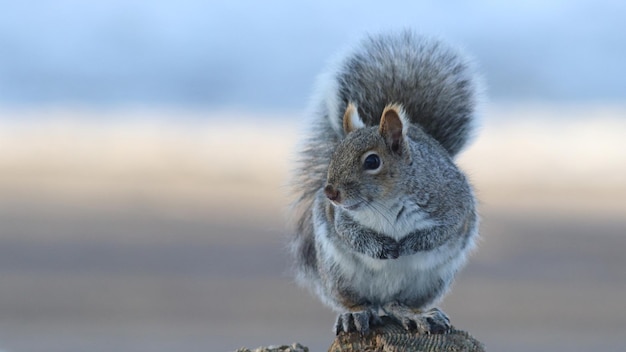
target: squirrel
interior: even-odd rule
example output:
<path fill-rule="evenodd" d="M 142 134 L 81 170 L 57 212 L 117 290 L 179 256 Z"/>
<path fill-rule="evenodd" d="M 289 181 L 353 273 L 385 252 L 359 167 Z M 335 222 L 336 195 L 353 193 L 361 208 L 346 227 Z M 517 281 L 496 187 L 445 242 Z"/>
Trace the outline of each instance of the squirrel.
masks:
<path fill-rule="evenodd" d="M 357 331 L 365 334 L 386 315 L 398 319 L 406 329 L 423 333 L 440 332 L 452 328 L 448 316 L 435 306 L 447 292 L 458 270 L 462 267 L 478 236 L 477 202 L 470 184 L 453 159 L 468 143 L 475 128 L 480 85 L 470 61 L 453 48 L 440 41 L 407 30 L 397 33 L 384 33 L 367 37 L 320 77 L 318 94 L 312 101 L 312 125 L 299 153 L 299 162 L 293 180 L 296 199 L 293 206 L 294 230 L 292 245 L 297 279 L 319 296 L 321 300 L 339 313 L 335 325 L 335 333 Z"/>

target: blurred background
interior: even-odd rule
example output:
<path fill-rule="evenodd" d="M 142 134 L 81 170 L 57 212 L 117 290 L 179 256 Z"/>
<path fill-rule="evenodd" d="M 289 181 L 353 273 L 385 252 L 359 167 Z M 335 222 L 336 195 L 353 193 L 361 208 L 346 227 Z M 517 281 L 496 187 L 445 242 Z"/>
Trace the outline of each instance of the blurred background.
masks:
<path fill-rule="evenodd" d="M 292 281 L 287 250 L 288 177 L 315 77 L 332 57 L 367 33 L 408 27 L 447 39 L 472 54 L 488 86 L 481 130 L 473 145 L 458 160 L 473 182 L 481 202 L 482 242 L 442 306 L 454 323 L 484 342 L 488 351 L 623 351 L 626 320 L 626 70 L 625 1 L 475 1 L 470 4 L 454 1 L 262 1 L 43 1 L 30 2 L 0 1 L 0 311 L 0 351 L 221 351 L 298 341 L 319 352 L 329 348 L 334 314 Z"/>

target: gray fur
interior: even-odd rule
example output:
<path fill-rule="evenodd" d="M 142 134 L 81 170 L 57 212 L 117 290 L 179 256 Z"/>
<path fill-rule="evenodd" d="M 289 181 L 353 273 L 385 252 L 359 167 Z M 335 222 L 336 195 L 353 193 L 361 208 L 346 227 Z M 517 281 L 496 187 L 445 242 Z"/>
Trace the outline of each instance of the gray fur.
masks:
<path fill-rule="evenodd" d="M 429 332 L 426 322 L 437 322 L 432 328 L 436 330 L 450 322 L 440 310 L 428 310 L 443 297 L 472 247 L 478 232 L 475 198 L 467 179 L 454 163 L 452 158 L 467 144 L 475 118 L 476 85 L 474 76 L 466 60 L 441 42 L 418 36 L 410 32 L 368 37 L 326 76 L 326 89 L 314 103 L 310 133 L 301 151 L 294 187 L 297 198 L 294 205 L 295 233 L 292 245 L 299 282 L 308 286 L 326 303 L 339 312 L 336 329 L 367 331 L 370 323 L 377 322 L 379 312 L 395 316 L 407 326 Z M 381 125 L 381 113 L 392 104 L 397 104 L 403 125 L 403 137 L 392 146 Z M 341 127 L 343 114 L 350 102 L 355 106 L 365 126 L 346 134 Z M 376 173 L 363 171 L 363 158 L 373 152 L 383 161 Z M 339 191 L 341 196 L 331 202 L 323 192 L 326 185 Z"/>

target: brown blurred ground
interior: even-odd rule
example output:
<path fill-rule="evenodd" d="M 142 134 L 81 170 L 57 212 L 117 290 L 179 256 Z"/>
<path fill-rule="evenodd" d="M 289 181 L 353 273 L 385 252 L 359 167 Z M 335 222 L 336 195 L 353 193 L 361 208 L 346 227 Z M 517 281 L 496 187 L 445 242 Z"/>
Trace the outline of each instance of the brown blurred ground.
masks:
<path fill-rule="evenodd" d="M 264 128 L 251 117 L 217 115 L 201 121 L 188 113 L 115 112 L 115 119 L 85 111 L 55 111 L 37 114 L 51 119 L 15 119 L 21 112 L 5 112 L 0 122 L 0 351 L 220 351 L 298 341 L 320 352 L 329 346 L 334 314 L 291 281 L 286 246 L 286 181 L 296 137 L 294 124 L 283 118 Z M 489 109 L 482 133 L 460 162 L 473 180 L 482 203 L 482 242 L 442 306 L 456 326 L 469 330 L 492 351 L 622 351 L 626 326 L 626 206 L 626 142 L 620 141 L 626 126 L 621 110 L 540 109 L 512 110 Z"/>

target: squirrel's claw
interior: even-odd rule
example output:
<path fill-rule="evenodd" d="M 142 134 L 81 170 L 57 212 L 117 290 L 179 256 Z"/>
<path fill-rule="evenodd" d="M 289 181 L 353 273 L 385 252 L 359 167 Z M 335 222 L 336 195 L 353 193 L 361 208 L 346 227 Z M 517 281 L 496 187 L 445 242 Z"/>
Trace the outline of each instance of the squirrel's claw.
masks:
<path fill-rule="evenodd" d="M 335 332 L 337 336 L 342 332 L 358 332 L 362 334 L 366 334 L 370 331 L 370 326 L 378 324 L 382 321 L 377 314 L 370 310 L 365 310 L 363 311 L 343 313 L 338 315 L 335 327 Z"/>
<path fill-rule="evenodd" d="M 433 308 L 423 314 L 423 315 L 428 323 L 429 327 L 429 332 L 434 333 L 439 333 L 444 332 L 450 330 L 452 326 L 449 318 L 444 312 L 437 308 Z"/>
<path fill-rule="evenodd" d="M 405 329 L 409 331 L 415 331 L 421 334 L 441 333 L 451 329 L 452 326 L 449 319 L 445 313 L 438 308 L 434 308 L 422 313 L 415 313 L 410 308 L 395 304 L 384 308 L 391 315 L 397 318 L 402 324 Z"/>

